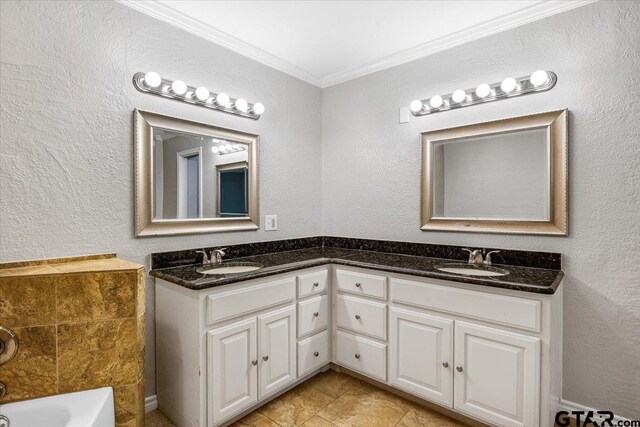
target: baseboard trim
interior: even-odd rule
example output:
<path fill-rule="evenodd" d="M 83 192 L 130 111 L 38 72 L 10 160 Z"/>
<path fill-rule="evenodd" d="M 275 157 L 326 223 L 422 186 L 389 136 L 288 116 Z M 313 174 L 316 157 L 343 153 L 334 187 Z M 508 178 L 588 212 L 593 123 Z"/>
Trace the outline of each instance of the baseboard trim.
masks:
<path fill-rule="evenodd" d="M 146 397 L 145 400 L 145 412 L 147 413 L 157 409 L 158 408 L 157 395 L 151 395 L 153 396 Z"/>
<path fill-rule="evenodd" d="M 599 417 L 597 413 L 597 409 L 592 408 L 573 402 L 563 399 L 561 399 L 559 403 L 559 410 L 562 410 L 570 412 L 575 411 L 583 411 L 587 412 L 592 411 L 594 414 L 594 421 L 598 421 L 598 418 L 603 419 L 603 417 Z M 630 421 L 629 419 L 615 415 L 613 422 L 614 425 L 620 422 Z"/>

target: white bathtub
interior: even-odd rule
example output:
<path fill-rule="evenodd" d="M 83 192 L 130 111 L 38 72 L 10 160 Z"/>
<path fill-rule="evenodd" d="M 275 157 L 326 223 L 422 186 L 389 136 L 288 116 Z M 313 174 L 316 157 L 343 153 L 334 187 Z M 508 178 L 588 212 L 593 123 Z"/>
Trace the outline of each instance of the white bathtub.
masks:
<path fill-rule="evenodd" d="M 8 419 L 11 427 L 114 427 L 115 423 L 113 392 L 111 387 L 107 387 L 98 389 L 54 396 L 0 405 L 0 414 Z M 0 426 L 2 421 L 0 417 Z"/>

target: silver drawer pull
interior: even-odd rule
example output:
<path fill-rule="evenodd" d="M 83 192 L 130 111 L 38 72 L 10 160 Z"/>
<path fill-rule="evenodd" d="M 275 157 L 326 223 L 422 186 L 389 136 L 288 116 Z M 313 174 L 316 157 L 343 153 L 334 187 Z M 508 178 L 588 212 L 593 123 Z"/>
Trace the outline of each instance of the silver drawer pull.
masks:
<path fill-rule="evenodd" d="M 319 355 L 319 352 L 317 351 L 316 351 L 312 354 L 316 357 L 320 356 Z"/>
<path fill-rule="evenodd" d="M 258 362 L 258 360 L 254 360 L 250 363 L 254 366 L 257 366 Z"/>
<path fill-rule="evenodd" d="M 319 312 L 314 312 L 313 315 L 314 317 L 318 317 L 319 316 Z"/>
<path fill-rule="evenodd" d="M 443 362 L 442 365 L 444 368 L 448 368 L 449 366 L 448 362 Z"/>
<path fill-rule="evenodd" d="M 355 283 L 355 285 L 358 289 L 359 288 L 361 287 L 361 283 Z"/>
<path fill-rule="evenodd" d="M 262 357 L 263 361 L 267 361 L 269 360 L 269 356 L 267 355 Z"/>
<path fill-rule="evenodd" d="M 314 282 L 313 285 L 315 287 L 319 287 L 319 282 Z"/>
<path fill-rule="evenodd" d="M 463 367 L 459 366 L 455 368 L 457 369 L 456 370 L 459 372 L 463 372 Z"/>
<path fill-rule="evenodd" d="M 355 356 L 356 359 L 360 359 L 360 354 L 358 353 L 356 353 Z"/>
<path fill-rule="evenodd" d="M 355 319 L 358 320 L 362 319 L 361 318 L 361 316 L 359 315 L 355 315 Z"/>

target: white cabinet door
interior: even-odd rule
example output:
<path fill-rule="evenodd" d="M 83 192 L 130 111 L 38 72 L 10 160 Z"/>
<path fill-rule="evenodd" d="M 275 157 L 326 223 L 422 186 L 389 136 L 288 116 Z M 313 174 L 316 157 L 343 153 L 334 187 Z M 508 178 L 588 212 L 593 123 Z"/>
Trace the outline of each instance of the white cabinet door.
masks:
<path fill-rule="evenodd" d="M 391 384 L 418 396 L 452 407 L 453 403 L 453 320 L 424 314 L 393 307 L 390 309 L 389 354 L 389 380 Z"/>
<path fill-rule="evenodd" d="M 207 332 L 207 352 L 208 374 L 209 427 L 214 426 L 256 403 L 258 399 L 257 380 L 257 350 L 256 319 L 252 318 Z"/>
<path fill-rule="evenodd" d="M 503 330 L 455 321 L 455 391 L 454 404 L 456 409 L 487 421 L 492 425 L 512 427 L 521 426 L 539 426 L 540 354 L 540 339 Z"/>
<path fill-rule="evenodd" d="M 293 383 L 296 379 L 296 306 L 292 305 L 266 314 L 258 317 L 259 331 L 259 398 L 261 399 Z"/>

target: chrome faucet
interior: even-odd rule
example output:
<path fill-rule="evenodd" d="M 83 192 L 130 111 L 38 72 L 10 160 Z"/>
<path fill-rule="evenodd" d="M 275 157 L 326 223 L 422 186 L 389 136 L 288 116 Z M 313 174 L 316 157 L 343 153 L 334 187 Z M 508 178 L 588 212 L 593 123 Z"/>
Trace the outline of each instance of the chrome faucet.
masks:
<path fill-rule="evenodd" d="M 469 253 L 469 257 L 468 264 L 475 265 L 479 265 L 492 266 L 492 261 L 491 254 L 497 253 L 501 252 L 496 250 L 488 252 L 483 258 L 484 250 L 477 249 L 473 250 L 462 248 L 462 250 Z"/>
<path fill-rule="evenodd" d="M 221 248 L 219 249 L 215 249 L 211 251 L 211 255 L 209 257 L 205 249 L 196 251 L 194 252 L 198 253 L 203 253 L 202 266 L 214 265 L 222 263 L 222 257 L 227 253 L 223 252 L 228 248 Z"/>

